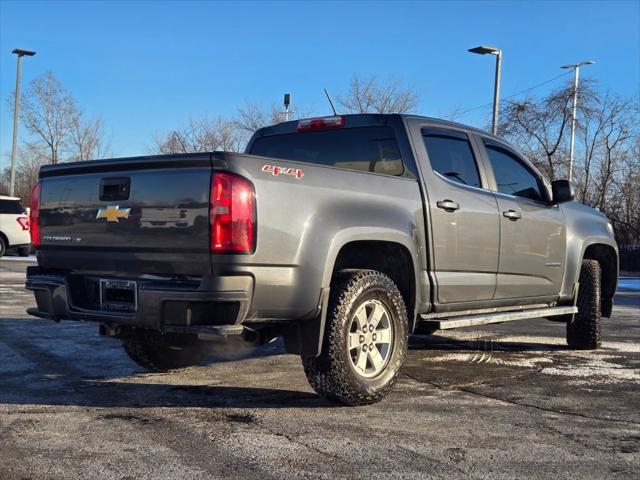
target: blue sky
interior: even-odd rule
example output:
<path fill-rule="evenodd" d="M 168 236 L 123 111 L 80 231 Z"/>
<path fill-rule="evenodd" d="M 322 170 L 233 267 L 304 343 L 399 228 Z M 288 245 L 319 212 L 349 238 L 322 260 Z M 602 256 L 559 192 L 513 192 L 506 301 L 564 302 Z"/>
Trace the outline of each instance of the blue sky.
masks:
<path fill-rule="evenodd" d="M 584 70 L 584 75 L 598 80 L 604 87 L 628 97 L 640 92 L 640 1 L 597 1 L 351 2 L 187 2 L 160 1 L 45 2 L 0 0 L 0 151 L 4 163 L 11 146 L 11 111 L 6 104 L 15 84 L 15 56 L 10 53 L 14 47 L 38 50 L 37 56 L 24 60 L 23 85 L 46 71 L 52 71 L 89 115 L 102 115 L 116 156 L 148 153 L 153 137 L 185 122 L 189 116 L 230 115 L 247 100 L 263 102 L 281 101 L 282 92 L 292 92 L 293 103 L 309 108 L 316 114 L 329 114 L 322 87 L 334 94 L 345 88 L 352 73 L 398 76 L 421 93 L 420 114 L 443 117 L 456 108 L 466 109 L 492 102 L 493 57 L 469 54 L 466 49 L 482 44 L 499 46 L 504 52 L 502 95 L 512 94 L 561 74 L 560 65 L 594 58 L 598 63 Z M 484 127 L 490 107 L 471 112 L 459 120 Z M 534 91 L 541 94 L 560 84 L 561 78 Z"/>

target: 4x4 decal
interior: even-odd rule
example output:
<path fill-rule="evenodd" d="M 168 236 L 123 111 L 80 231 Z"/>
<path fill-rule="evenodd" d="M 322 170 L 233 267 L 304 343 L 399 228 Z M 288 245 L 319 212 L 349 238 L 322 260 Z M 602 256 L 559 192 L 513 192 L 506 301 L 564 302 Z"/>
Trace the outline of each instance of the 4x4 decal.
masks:
<path fill-rule="evenodd" d="M 284 175 L 294 176 L 297 179 L 303 179 L 304 175 L 302 170 L 291 167 L 286 168 L 272 165 L 266 163 L 261 169 L 263 172 L 270 173 L 275 176 Z"/>

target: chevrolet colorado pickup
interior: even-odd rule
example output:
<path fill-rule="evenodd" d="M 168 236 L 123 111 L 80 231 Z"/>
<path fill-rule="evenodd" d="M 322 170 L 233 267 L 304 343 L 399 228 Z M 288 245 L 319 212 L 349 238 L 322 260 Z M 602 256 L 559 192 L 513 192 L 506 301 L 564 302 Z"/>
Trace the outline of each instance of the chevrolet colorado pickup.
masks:
<path fill-rule="evenodd" d="M 503 139 L 463 125 L 413 115 L 346 115 L 287 122 L 260 129 L 253 135 L 244 154 L 224 152 L 138 157 L 43 166 L 31 199 L 31 234 L 39 265 L 28 268 L 26 287 L 34 292 L 37 306 L 28 310 L 34 316 L 56 320 L 97 321 L 101 335 L 120 338 L 128 355 L 145 369 L 164 370 L 194 365 L 209 357 L 217 342 L 234 336 L 255 344 L 283 337 L 286 351 L 300 355 L 307 378 L 317 393 L 348 405 L 378 402 L 393 386 L 406 355 L 408 334 L 543 317 L 566 323 L 568 346 L 581 350 L 599 347 L 601 317 L 610 317 L 618 273 L 618 249 L 606 216 L 573 200 L 571 184 L 561 179 L 548 186 L 532 164 Z"/>

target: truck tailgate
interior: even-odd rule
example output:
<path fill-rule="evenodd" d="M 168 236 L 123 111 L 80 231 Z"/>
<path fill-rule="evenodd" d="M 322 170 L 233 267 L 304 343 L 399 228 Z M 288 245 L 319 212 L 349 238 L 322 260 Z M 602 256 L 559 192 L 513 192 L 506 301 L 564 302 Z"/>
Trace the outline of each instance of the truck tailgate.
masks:
<path fill-rule="evenodd" d="M 212 162 L 210 154 L 197 154 L 134 158 L 65 164 L 43 168 L 41 172 L 40 234 L 41 246 L 38 251 L 39 264 L 42 268 L 107 272 L 116 272 L 120 275 L 137 275 L 146 274 L 200 276 L 211 272 L 209 252 L 209 224 L 208 215 Z"/>

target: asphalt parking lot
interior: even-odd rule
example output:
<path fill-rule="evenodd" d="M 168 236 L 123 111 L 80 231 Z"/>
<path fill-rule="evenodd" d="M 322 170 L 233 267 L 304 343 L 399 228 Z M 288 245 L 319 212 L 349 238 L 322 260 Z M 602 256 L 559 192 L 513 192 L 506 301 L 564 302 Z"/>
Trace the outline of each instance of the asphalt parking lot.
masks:
<path fill-rule="evenodd" d="M 604 321 L 604 347 L 596 352 L 569 351 L 564 344 L 564 325 L 540 319 L 412 338 L 407 362 L 397 387 L 387 399 L 373 406 L 352 408 L 334 405 L 316 396 L 307 384 L 298 357 L 284 354 L 280 343 L 269 344 L 239 358 L 165 374 L 148 374 L 128 359 L 117 341 L 98 338 L 96 325 L 70 322 L 60 324 L 28 318 L 24 310 L 34 302 L 31 293 L 23 289 L 25 261 L 7 258 L 0 261 L 0 479 L 46 479 L 247 478 L 251 479 L 350 478 L 640 478 L 640 279 L 622 279 L 612 319 Z"/>

